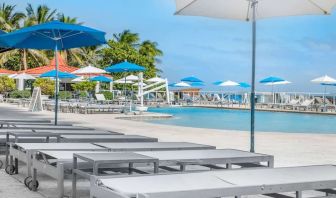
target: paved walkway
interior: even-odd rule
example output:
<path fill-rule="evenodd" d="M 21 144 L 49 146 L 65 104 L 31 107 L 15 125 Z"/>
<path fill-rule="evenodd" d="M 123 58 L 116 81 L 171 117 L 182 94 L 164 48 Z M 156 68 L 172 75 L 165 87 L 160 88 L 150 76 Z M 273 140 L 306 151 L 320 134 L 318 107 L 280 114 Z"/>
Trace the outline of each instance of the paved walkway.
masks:
<path fill-rule="evenodd" d="M 1 170 L 0 173 L 0 197 L 3 198 L 45 198 L 41 194 L 34 192 L 29 191 L 29 189 L 25 187 L 25 185 L 13 177 L 5 173 L 4 170 Z"/>

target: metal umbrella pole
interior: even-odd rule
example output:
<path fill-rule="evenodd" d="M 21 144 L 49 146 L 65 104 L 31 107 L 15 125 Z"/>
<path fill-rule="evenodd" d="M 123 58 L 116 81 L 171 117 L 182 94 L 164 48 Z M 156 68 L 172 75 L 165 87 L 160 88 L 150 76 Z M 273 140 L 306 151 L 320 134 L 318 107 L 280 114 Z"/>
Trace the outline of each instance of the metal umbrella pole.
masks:
<path fill-rule="evenodd" d="M 59 87 L 58 82 L 59 82 L 58 77 L 58 60 L 57 53 L 58 47 L 57 49 L 57 45 L 56 43 L 55 50 L 55 61 L 56 73 L 55 78 L 56 76 L 55 84 L 56 82 L 55 87 L 55 111 L 54 109 L 55 113 L 55 123 L 53 124 L 57 125 L 58 123 L 58 100 L 59 90 L 58 92 Z"/>
<path fill-rule="evenodd" d="M 126 111 L 124 113 L 126 114 L 127 103 L 127 99 L 126 88 L 126 75 L 125 73 L 124 84 L 124 89 L 125 99 L 124 103 L 125 101 L 125 107 L 124 111 Z"/>
<path fill-rule="evenodd" d="M 256 6 L 258 2 L 257 0 L 252 0 L 251 4 L 252 10 L 252 69 L 251 96 L 250 101 L 251 99 L 251 109 L 250 132 L 250 152 L 255 152 L 255 77 L 256 57 Z"/>

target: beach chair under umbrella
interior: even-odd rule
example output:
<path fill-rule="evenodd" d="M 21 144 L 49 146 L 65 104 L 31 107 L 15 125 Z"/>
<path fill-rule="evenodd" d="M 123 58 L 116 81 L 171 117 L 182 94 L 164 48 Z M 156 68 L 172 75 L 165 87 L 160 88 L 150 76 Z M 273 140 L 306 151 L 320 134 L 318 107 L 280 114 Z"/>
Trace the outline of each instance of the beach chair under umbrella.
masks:
<path fill-rule="evenodd" d="M 23 28 L 13 32 L 5 34 L 0 35 L 0 47 L 10 48 L 27 49 L 54 50 L 54 54 L 56 62 L 55 67 L 56 73 L 55 77 L 56 81 L 55 86 L 55 125 L 57 125 L 58 118 L 58 78 L 59 80 L 57 50 L 64 50 L 74 48 L 91 46 L 100 45 L 106 43 L 105 36 L 105 32 L 100 31 L 87 27 L 75 24 L 69 24 L 58 21 L 49 22 L 32 26 Z"/>
<path fill-rule="evenodd" d="M 326 15 L 331 13 L 336 4 L 336 0 L 302 0 L 298 1 L 290 0 L 215 0 L 211 1 L 207 0 L 175 0 L 176 4 L 176 14 L 179 15 L 205 16 L 214 18 L 231 19 L 247 21 L 252 21 L 252 74 L 251 97 L 251 122 L 250 149 L 251 153 L 255 151 L 254 144 L 255 100 L 255 82 L 256 48 L 256 21 L 260 19 L 283 16 L 312 15 Z"/>

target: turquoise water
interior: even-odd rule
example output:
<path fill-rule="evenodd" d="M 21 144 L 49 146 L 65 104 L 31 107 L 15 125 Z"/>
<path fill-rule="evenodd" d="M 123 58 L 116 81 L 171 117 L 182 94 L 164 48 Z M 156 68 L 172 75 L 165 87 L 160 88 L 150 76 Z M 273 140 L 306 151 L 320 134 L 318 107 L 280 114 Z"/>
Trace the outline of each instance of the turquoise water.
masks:
<path fill-rule="evenodd" d="M 149 111 L 154 112 L 173 114 L 175 118 L 158 120 L 150 120 L 147 122 L 162 124 L 182 126 L 190 127 L 237 130 L 249 131 L 250 111 L 238 110 L 212 109 L 213 108 L 173 107 L 171 108 L 150 108 Z M 336 116 L 319 115 L 275 112 L 256 112 L 256 131 L 275 132 L 302 133 L 323 133 L 336 134 Z"/>

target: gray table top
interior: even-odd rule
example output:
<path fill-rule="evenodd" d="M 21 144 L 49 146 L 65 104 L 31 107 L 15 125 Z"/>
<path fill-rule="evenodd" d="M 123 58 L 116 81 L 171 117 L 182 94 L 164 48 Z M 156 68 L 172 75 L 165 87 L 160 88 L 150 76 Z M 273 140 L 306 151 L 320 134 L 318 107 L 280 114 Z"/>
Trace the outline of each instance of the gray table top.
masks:
<path fill-rule="evenodd" d="M 19 132 L 12 131 L 14 132 L 9 132 L 7 133 L 11 136 L 28 137 L 60 137 L 60 135 L 58 134 L 47 132 L 34 132 L 30 131 L 32 132 L 26 131 L 28 132 L 23 132 L 17 131 Z"/>
<path fill-rule="evenodd" d="M 113 151 L 141 151 L 162 150 L 182 150 L 190 149 L 188 150 L 203 149 L 215 149 L 215 147 L 213 146 L 206 145 L 193 143 L 185 142 L 142 142 L 140 143 L 94 143 L 94 144 L 111 149 Z"/>
<path fill-rule="evenodd" d="M 73 156 L 86 161 L 94 163 L 123 163 L 130 162 L 139 163 L 143 163 L 151 161 L 158 161 L 158 159 L 151 157 L 135 153 L 124 153 L 110 152 L 100 153 L 102 152 L 98 152 L 96 153 L 77 153 L 73 154 Z"/>
<path fill-rule="evenodd" d="M 92 129 L 84 127 L 76 126 L 63 126 L 47 125 L 24 125 L 18 124 L 20 125 L 11 126 L 7 129 L 12 129 L 10 130 L 17 129 L 42 129 L 46 130 L 51 129 L 68 130 L 92 130 Z"/>
<path fill-rule="evenodd" d="M 135 195 L 139 193 L 148 195 L 160 193 L 170 193 L 174 192 L 178 193 L 183 192 L 208 192 L 212 190 L 220 189 L 222 193 L 235 193 L 242 192 L 245 187 L 251 192 L 254 187 L 256 192 L 260 192 L 260 187 L 266 188 L 273 185 L 284 186 L 295 189 L 299 184 L 301 188 L 306 184 L 307 189 L 311 184 L 311 182 L 328 182 L 332 181 L 335 186 L 336 179 L 336 166 L 326 165 L 323 166 L 291 167 L 285 168 L 263 169 L 245 169 L 218 171 L 214 171 L 194 173 L 188 173 L 168 175 L 161 175 L 134 177 L 114 178 L 101 178 L 100 180 L 103 185 L 120 193 L 130 196 Z M 226 191 L 225 189 L 231 189 Z"/>
<path fill-rule="evenodd" d="M 68 150 L 107 150 L 103 148 L 102 147 L 94 145 L 90 143 L 16 143 L 14 144 L 25 150 Z"/>

